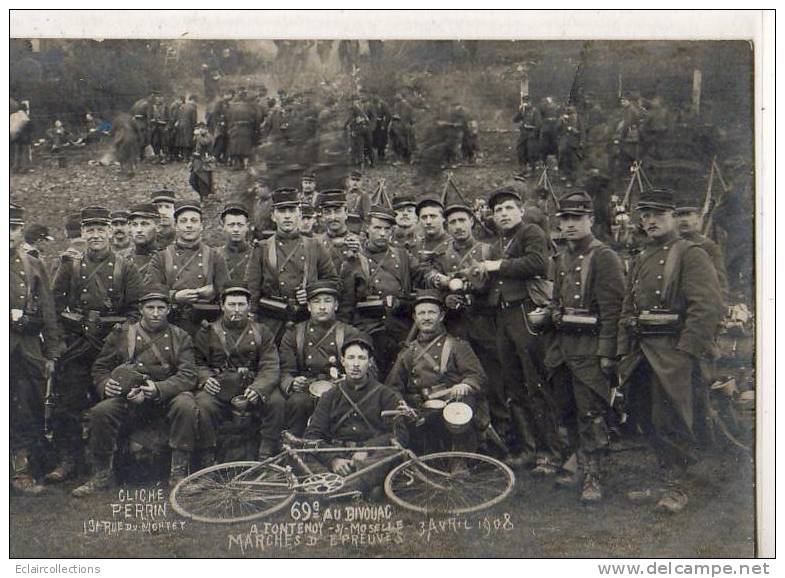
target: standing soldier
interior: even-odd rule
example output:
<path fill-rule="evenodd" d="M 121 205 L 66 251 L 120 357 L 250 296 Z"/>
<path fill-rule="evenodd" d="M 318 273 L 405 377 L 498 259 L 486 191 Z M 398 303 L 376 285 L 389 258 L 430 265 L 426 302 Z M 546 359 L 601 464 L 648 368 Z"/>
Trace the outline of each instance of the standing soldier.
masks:
<path fill-rule="evenodd" d="M 132 260 L 114 252 L 110 245 L 110 211 L 101 207 L 86 207 L 81 212 L 82 234 L 87 242 L 87 249 L 82 258 L 63 258 L 53 280 L 53 294 L 57 312 L 61 315 L 66 333 L 66 349 L 59 362 L 56 384 L 59 396 L 55 417 L 54 440 L 59 459 L 57 466 L 46 476 L 46 480 L 53 483 L 64 481 L 74 474 L 78 457 L 81 453 L 81 412 L 91 406 L 96 396 L 90 385 L 90 369 L 113 326 L 137 314 L 136 306 L 143 292 L 141 277 Z"/>
<path fill-rule="evenodd" d="M 224 286 L 228 280 L 226 264 L 220 250 L 212 248 L 203 241 L 203 215 L 201 205 L 195 201 L 180 201 L 175 205 L 176 241 L 157 253 L 150 261 L 144 283 L 166 285 L 169 289 L 173 323 L 183 329 L 190 335 L 194 335 L 203 319 L 216 318 L 218 314 L 217 297 L 218 288 Z"/>
<path fill-rule="evenodd" d="M 581 140 L 582 130 L 579 123 L 579 119 L 575 107 L 569 106 L 559 120 L 558 129 L 558 162 L 561 175 L 560 180 L 565 183 L 568 188 L 572 187 L 579 175 L 580 161 L 582 157 L 581 150 Z"/>
<path fill-rule="evenodd" d="M 343 372 L 340 362 L 342 345 L 348 340 L 360 334 L 359 330 L 335 318 L 339 307 L 339 293 L 337 285 L 330 281 L 317 281 L 307 287 L 308 309 L 310 313 L 310 319 L 288 328 L 284 334 L 279 348 L 281 364 L 281 389 L 286 400 L 285 427 L 297 436 L 302 436 L 315 405 L 315 401 L 308 388 L 313 381 L 324 380 L 334 380 Z"/>
<path fill-rule="evenodd" d="M 255 248 L 248 266 L 247 279 L 252 296 L 251 309 L 276 337 L 276 343 L 280 342 L 287 321 L 302 321 L 308 316 L 305 307 L 307 301 L 306 286 L 318 280 L 326 279 L 337 282 L 337 275 L 331 259 L 324 247 L 314 239 L 302 236 L 299 229 L 300 213 L 300 203 L 296 189 L 277 189 L 273 194 L 273 211 L 272 218 L 278 228 L 271 237 L 260 242 Z"/>
<path fill-rule="evenodd" d="M 396 94 L 389 131 L 390 139 L 393 150 L 399 160 L 409 165 L 412 161 L 416 146 L 414 126 L 414 110 L 410 103 L 400 94 Z"/>
<path fill-rule="evenodd" d="M 175 145 L 177 150 L 178 160 L 188 161 L 191 157 L 194 146 L 194 137 L 193 133 L 197 122 L 197 97 L 191 94 L 183 105 L 178 108 L 175 125 L 176 135 Z"/>
<path fill-rule="evenodd" d="M 235 98 L 229 103 L 226 116 L 228 129 L 228 157 L 231 164 L 235 169 L 247 169 L 252 152 L 254 141 L 255 124 L 257 116 L 255 108 L 248 102 L 246 88 L 240 88 Z"/>
<path fill-rule="evenodd" d="M 110 332 L 92 368 L 92 377 L 100 400 L 89 412 L 90 441 L 89 446 L 94 468 L 93 475 L 82 485 L 73 490 L 72 496 L 80 498 L 89 496 L 113 486 L 114 471 L 113 464 L 120 436 L 128 431 L 129 426 L 169 422 L 169 445 L 172 450 L 171 472 L 170 482 L 177 481 L 179 473 L 183 470 L 182 455 L 191 449 L 186 426 L 195 409 L 192 396 L 185 398 L 178 396 L 180 392 L 193 390 L 196 384 L 197 370 L 194 360 L 193 344 L 189 335 L 179 328 L 168 324 L 167 317 L 169 310 L 169 292 L 167 287 L 152 284 L 139 300 L 139 321 L 127 322 Z"/>
<path fill-rule="evenodd" d="M 190 160 L 188 164 L 189 176 L 189 183 L 194 191 L 198 194 L 202 202 L 206 202 L 208 196 L 214 193 L 213 175 L 214 169 L 214 159 L 213 155 L 214 143 L 213 138 L 208 131 L 205 123 L 198 122 L 194 130 L 194 149 Z"/>
<path fill-rule="evenodd" d="M 379 162 L 383 163 L 385 159 L 385 153 L 388 141 L 388 134 L 391 118 L 389 110 L 386 104 L 378 95 L 373 95 L 371 103 L 371 109 L 373 118 L 372 139 L 373 147 L 376 152 L 376 156 Z"/>
<path fill-rule="evenodd" d="M 637 257 L 631 272 L 619 324 L 618 344 L 620 384 L 629 392 L 630 412 L 647 436 L 661 465 L 665 488 L 656 508 L 674 513 L 682 511 L 689 499 L 682 486 L 682 478 L 688 466 L 696 463 L 693 410 L 695 392 L 707 387 L 702 366 L 716 354 L 714 339 L 723 315 L 721 289 L 711 260 L 704 250 L 689 241 L 679 238 L 673 193 L 664 189 L 644 192 L 637 207 L 649 244 Z"/>
<path fill-rule="evenodd" d="M 174 224 L 175 192 L 165 189 L 153 191 L 151 201 L 155 206 L 159 214 L 156 241 L 158 250 L 163 249 L 175 241 L 176 234 Z"/>
<path fill-rule="evenodd" d="M 516 147 L 517 149 L 517 156 L 520 170 L 524 175 L 529 176 L 534 166 L 540 158 L 539 147 L 540 130 L 542 126 L 542 116 L 539 108 L 530 103 L 528 95 L 523 97 L 517 113 L 513 119 L 513 122 L 520 123 L 520 131 Z"/>
<path fill-rule="evenodd" d="M 142 98 L 136 101 L 132 106 L 130 112 L 133 125 L 140 137 L 140 149 L 138 152 L 140 160 L 144 158 L 144 151 L 146 146 L 150 144 L 150 119 L 152 115 L 154 101 L 159 93 L 154 89 L 148 97 Z"/>
<path fill-rule="evenodd" d="M 159 220 L 159 214 L 155 205 L 151 203 L 143 203 L 132 206 L 129 215 L 129 229 L 133 246 L 121 254 L 132 261 L 137 268 L 141 279 L 145 278 L 150 260 L 158 249 L 156 242 L 157 231 L 156 224 Z"/>
<path fill-rule="evenodd" d="M 133 245 L 129 237 L 128 226 L 128 211 L 122 210 L 110 213 L 112 238 L 111 241 L 112 249 L 116 252 L 121 252 L 129 250 Z"/>
<path fill-rule="evenodd" d="M 601 459 L 608 448 L 609 440 L 605 419 L 612 399 L 610 378 L 615 374 L 618 321 L 624 296 L 624 271 L 620 260 L 613 250 L 592 236 L 593 204 L 586 192 L 568 194 L 559 201 L 557 216 L 567 244 L 556 257 L 553 318 L 555 326 L 555 335 L 548 348 L 545 359 L 557 396 L 564 400 L 562 414 L 568 418 L 572 443 L 582 475 L 581 502 L 596 502 L 603 497 L 600 483 Z M 576 480 L 570 475 L 556 481 L 568 484 Z"/>
<path fill-rule="evenodd" d="M 345 123 L 345 129 L 347 133 L 351 151 L 352 159 L 352 163 L 356 166 L 364 166 L 367 160 L 368 166 L 373 166 L 374 162 L 370 120 L 362 106 L 359 99 L 354 99 L 350 111 L 349 117 Z"/>
<path fill-rule="evenodd" d="M 10 417 L 11 485 L 16 491 L 28 494 L 40 494 L 45 488 L 36 482 L 31 471 L 29 458 L 42 430 L 45 382 L 54 374 L 55 364 L 60 353 L 62 344 L 47 273 L 42 263 L 36 258 L 20 250 L 24 225 L 24 208 L 10 204 L 10 262 L 9 279 L 10 331 L 9 335 L 10 355 L 8 361 L 10 369 Z"/>
<path fill-rule="evenodd" d="M 414 251 L 418 240 L 417 221 L 417 202 L 413 197 L 405 195 L 395 196 L 392 202 L 396 220 L 391 245 L 395 247 L 401 247 L 409 251 Z"/>
<path fill-rule="evenodd" d="M 168 147 L 166 129 L 168 122 L 167 108 L 165 105 L 161 96 L 157 95 L 154 100 L 150 112 L 150 143 L 156 156 L 158 156 L 161 164 L 166 164 L 166 156 L 168 152 Z"/>
<path fill-rule="evenodd" d="M 359 250 L 359 239 L 351 248 L 347 247 L 347 241 L 351 241 L 353 236 L 349 232 L 347 226 L 348 215 L 346 203 L 346 195 L 344 191 L 339 189 L 332 189 L 320 192 L 317 203 L 317 207 L 321 214 L 324 233 L 319 235 L 318 239 L 323 245 L 329 254 L 337 272 L 345 259 L 347 250 Z"/>
<path fill-rule="evenodd" d="M 221 293 L 222 318 L 208 325 L 205 324 L 195 337 L 196 360 L 199 370 L 199 390 L 194 396 L 198 411 L 192 414 L 185 429 L 193 440 L 193 450 L 200 452 L 200 467 L 206 467 L 214 462 L 217 443 L 217 431 L 221 423 L 231 416 L 233 398 L 238 397 L 259 406 L 262 420 L 259 458 L 264 459 L 274 453 L 279 441 L 284 415 L 283 400 L 277 390 L 280 374 L 278 353 L 272 335 L 265 327 L 249 318 L 250 304 L 250 292 L 242 285 L 225 287 Z M 184 393 L 179 396 L 188 397 L 191 393 Z M 182 462 L 187 464 L 189 460 L 184 458 Z M 186 472 L 180 471 L 178 477 Z"/>
<path fill-rule="evenodd" d="M 362 251 L 354 258 L 347 261 L 341 276 L 343 282 L 342 289 L 356 304 L 357 326 L 374 340 L 375 357 L 382 377 L 388 371 L 400 348 L 407 338 L 411 324 L 411 297 L 415 282 L 421 275 L 418 263 L 406 249 L 391 246 L 392 230 L 395 223 L 395 215 L 391 208 L 374 205 L 369 213 L 368 240 Z"/>
<path fill-rule="evenodd" d="M 703 222 L 700 206 L 701 202 L 695 198 L 682 199 L 676 207 L 676 216 L 679 232 L 681 237 L 701 247 L 710 257 L 716 271 L 723 297 L 726 302 L 729 296 L 727 275 L 723 251 L 717 243 L 701 233 Z"/>
<path fill-rule="evenodd" d="M 488 204 L 494 215 L 499 238 L 493 246 L 491 259 L 482 262 L 481 269 L 490 275 L 489 303 L 496 308 L 497 344 L 499 359 L 503 360 L 502 375 L 521 454 L 510 461 L 519 467 L 537 460 L 533 472 L 537 475 L 554 475 L 560 458 L 561 444 L 558 435 L 555 407 L 547 389 L 542 362 L 542 344 L 537 323 L 541 305 L 545 305 L 541 295 L 548 270 L 548 238 L 539 226 L 523 222 L 524 213 L 522 200 L 518 194 L 508 189 L 500 189 L 491 194 Z"/>
<path fill-rule="evenodd" d="M 185 104 L 185 97 L 178 95 L 169 105 L 167 111 L 167 120 L 166 135 L 169 161 L 176 161 L 180 154 L 178 148 L 178 121 L 180 110 Z"/>
<path fill-rule="evenodd" d="M 222 164 L 227 161 L 228 139 L 227 110 L 233 95 L 233 91 L 226 91 L 224 95 L 211 104 L 209 112 L 207 116 L 207 123 L 214 140 L 213 149 L 213 154 L 217 161 Z"/>
<path fill-rule="evenodd" d="M 559 106 L 550 95 L 543 99 L 541 107 L 542 123 L 540 130 L 540 137 L 539 141 L 540 157 L 543 163 L 547 163 L 547 157 L 551 155 L 555 157 L 558 155 L 558 138 Z"/>
<path fill-rule="evenodd" d="M 304 205 L 307 204 L 312 206 L 316 206 L 317 200 L 317 188 L 316 177 L 313 172 L 308 172 L 303 174 L 301 181 L 302 196 L 301 200 Z"/>
<path fill-rule="evenodd" d="M 248 243 L 249 223 L 250 216 L 248 210 L 244 205 L 237 203 L 228 203 L 221 213 L 221 221 L 225 239 L 225 243 L 221 250 L 226 263 L 229 280 L 233 286 L 242 285 L 245 281 L 245 277 L 248 264 L 252 251 L 252 246 Z"/>
<path fill-rule="evenodd" d="M 372 202 L 370 195 L 362 189 L 362 174 L 356 170 L 351 172 L 346 182 L 347 213 L 359 215 L 362 220 L 366 221 Z"/>

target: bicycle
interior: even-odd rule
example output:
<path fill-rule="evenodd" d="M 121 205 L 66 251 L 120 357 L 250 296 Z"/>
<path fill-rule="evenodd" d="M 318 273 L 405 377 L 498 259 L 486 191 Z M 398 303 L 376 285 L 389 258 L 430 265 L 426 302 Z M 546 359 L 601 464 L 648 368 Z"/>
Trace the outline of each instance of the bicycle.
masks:
<path fill-rule="evenodd" d="M 300 494 L 330 499 L 359 497 L 363 492 L 349 488 L 352 483 L 373 471 L 402 459 L 387 475 L 384 482 L 384 493 L 397 506 L 420 513 L 455 515 L 479 511 L 494 506 L 507 498 L 514 488 L 515 475 L 507 465 L 492 457 L 468 452 L 448 451 L 419 456 L 399 443 L 391 434 L 390 446 L 324 447 L 317 441 L 299 439 L 284 431 L 281 453 L 262 461 L 229 462 L 208 467 L 189 475 L 174 487 L 170 495 L 170 502 L 175 512 L 194 521 L 206 523 L 237 523 L 259 519 L 284 509 Z M 345 476 L 330 472 L 315 472 L 302 457 L 323 454 L 339 456 L 358 452 L 390 452 L 386 456 Z M 381 412 L 383 417 L 400 417 L 411 414 L 410 410 L 389 410 Z"/>

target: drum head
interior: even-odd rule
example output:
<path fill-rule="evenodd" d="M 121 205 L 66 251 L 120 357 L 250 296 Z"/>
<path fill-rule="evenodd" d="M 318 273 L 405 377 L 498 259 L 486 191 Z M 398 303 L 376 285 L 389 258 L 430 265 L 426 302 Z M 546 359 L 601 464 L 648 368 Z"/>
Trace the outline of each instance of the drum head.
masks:
<path fill-rule="evenodd" d="M 309 391 L 314 397 L 319 398 L 333 387 L 333 383 L 329 381 L 325 380 L 318 380 L 310 383 L 309 386 Z"/>
<path fill-rule="evenodd" d="M 424 402 L 422 406 L 424 409 L 442 410 L 447 406 L 447 402 L 441 399 L 429 399 Z"/>
<path fill-rule="evenodd" d="M 442 412 L 443 418 L 448 428 L 455 433 L 466 431 L 473 417 L 473 409 L 468 405 L 461 402 L 453 402 L 446 405 Z"/>

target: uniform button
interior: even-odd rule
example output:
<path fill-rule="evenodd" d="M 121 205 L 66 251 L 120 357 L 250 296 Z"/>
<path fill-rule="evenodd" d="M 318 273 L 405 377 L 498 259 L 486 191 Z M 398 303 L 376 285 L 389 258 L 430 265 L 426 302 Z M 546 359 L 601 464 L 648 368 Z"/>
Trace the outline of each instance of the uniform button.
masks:
<path fill-rule="evenodd" d="M 331 341 L 330 344 L 332 346 L 336 345 L 335 344 L 335 343 Z"/>
<path fill-rule="evenodd" d="M 168 338 L 168 334 L 166 334 L 165 333 L 164 338 Z"/>
<path fill-rule="evenodd" d="M 314 329 L 313 328 L 309 328 L 309 330 L 312 334 L 314 331 Z"/>
<path fill-rule="evenodd" d="M 108 262 L 108 266 L 112 267 L 113 265 L 111 262 L 109 264 Z"/>
<path fill-rule="evenodd" d="M 560 272 L 560 276 L 565 276 L 565 272 Z"/>
<path fill-rule="evenodd" d="M 582 270 L 583 269 L 579 266 L 575 268 L 575 271 L 579 271 L 578 272 Z"/>
<path fill-rule="evenodd" d="M 203 275 L 199 274 L 201 275 L 198 275 L 198 278 L 201 279 L 203 278 Z"/>
<path fill-rule="evenodd" d="M 312 356 L 310 355 L 309 354 L 308 359 L 312 359 Z"/>
<path fill-rule="evenodd" d="M 196 255 L 201 258 L 202 256 L 201 252 L 200 254 Z"/>
<path fill-rule="evenodd" d="M 574 295 L 574 299 L 580 299 L 580 295 L 576 295 L 578 294 Z"/>
<path fill-rule="evenodd" d="M 578 258 L 581 260 L 585 259 L 584 258 L 583 254 L 582 256 L 581 254 Z"/>
<path fill-rule="evenodd" d="M 668 246 L 663 246 L 663 250 L 666 251 L 668 250 Z"/>
<path fill-rule="evenodd" d="M 661 275 L 657 275 L 657 279 L 661 279 L 664 277 Z"/>
<path fill-rule="evenodd" d="M 581 284 L 581 282 L 579 281 L 577 281 L 575 282 L 576 286 L 580 286 Z"/>
<path fill-rule="evenodd" d="M 198 263 L 197 265 L 198 267 L 202 267 L 203 266 L 202 263 Z"/>
<path fill-rule="evenodd" d="M 109 290 L 107 291 L 112 292 L 113 290 L 113 288 L 111 287 L 107 289 Z"/>
<path fill-rule="evenodd" d="M 86 275 L 85 277 L 83 274 L 82 279 L 86 279 Z"/>
<path fill-rule="evenodd" d="M 285 285 L 285 284 L 282 280 L 280 283 L 281 286 Z"/>
<path fill-rule="evenodd" d="M 141 341 L 142 339 L 139 335 L 137 338 L 137 341 Z"/>
<path fill-rule="evenodd" d="M 499 280 L 501 281 L 498 281 L 498 285 L 503 285 L 503 281 Z"/>
<path fill-rule="evenodd" d="M 661 294 L 660 290 L 657 290 L 656 289 L 655 294 L 659 295 Z"/>
<path fill-rule="evenodd" d="M 142 364 L 141 362 L 137 364 L 139 367 L 143 367 L 143 362 Z"/>
<path fill-rule="evenodd" d="M 169 350 L 169 348 L 170 347 L 166 346 L 165 345 L 164 350 Z"/>
<path fill-rule="evenodd" d="M 25 283 L 24 282 L 20 282 L 20 286 L 23 287 L 25 286 Z"/>
<path fill-rule="evenodd" d="M 177 265 L 173 265 L 173 269 L 178 269 L 178 266 Z"/>
<path fill-rule="evenodd" d="M 313 342 L 308 342 L 309 347 L 310 346 L 313 346 Z"/>
<path fill-rule="evenodd" d="M 86 263 L 82 262 L 81 267 L 84 267 L 82 268 L 86 267 Z"/>
<path fill-rule="evenodd" d="M 114 278 L 110 275 L 109 274 L 108 279 L 112 280 L 110 279 L 112 279 Z"/>
<path fill-rule="evenodd" d="M 664 260 L 660 260 L 659 263 L 660 265 L 664 265 L 665 263 L 665 261 Z"/>
<path fill-rule="evenodd" d="M 83 290 L 83 293 L 87 293 L 87 289 L 85 287 Z"/>

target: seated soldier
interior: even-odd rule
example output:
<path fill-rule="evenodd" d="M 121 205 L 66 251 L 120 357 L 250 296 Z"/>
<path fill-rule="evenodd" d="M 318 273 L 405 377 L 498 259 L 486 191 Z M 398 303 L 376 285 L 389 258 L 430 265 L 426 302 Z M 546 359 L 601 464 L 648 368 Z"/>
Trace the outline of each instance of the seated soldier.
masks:
<path fill-rule="evenodd" d="M 72 492 L 73 497 L 84 497 L 113 486 L 113 458 L 118 446 L 118 438 L 129 426 L 169 421 L 169 444 L 172 449 L 172 471 L 176 470 L 182 455 L 192 449 L 188 437 L 183 435 L 183 424 L 193 411 L 191 400 L 177 394 L 194 389 L 197 377 L 192 341 L 185 331 L 167 322 L 170 309 L 169 290 L 166 286 L 152 285 L 138 301 L 142 320 L 118 325 L 109 335 L 92 368 L 92 374 L 96 389 L 101 399 L 89 412 L 90 432 L 89 448 L 94 462 L 94 472 L 91 478 Z"/>
<path fill-rule="evenodd" d="M 331 471 L 344 477 L 383 458 L 386 452 L 380 451 L 374 452 L 362 451 L 363 447 L 388 446 L 394 436 L 392 422 L 381 417 L 381 411 L 405 408 L 405 403 L 395 391 L 378 382 L 370 375 L 369 370 L 373 356 L 373 347 L 370 338 L 359 334 L 346 339 L 341 349 L 342 363 L 346 373 L 345 379 L 339 380 L 334 387 L 321 396 L 304 436 L 310 440 L 322 440 L 332 446 L 342 446 L 359 449 L 350 456 L 343 454 L 335 456 L 328 453 L 320 454 Z M 359 490 L 369 490 L 378 486 L 390 469 L 381 467 L 368 475 L 358 479 Z M 404 444 L 406 433 L 402 432 L 398 438 Z"/>
<path fill-rule="evenodd" d="M 336 320 L 339 292 L 335 283 L 328 280 L 320 280 L 307 285 L 307 306 L 310 313 L 310 319 L 287 329 L 282 339 L 279 351 L 281 364 L 281 390 L 286 400 L 285 422 L 287 429 L 297 436 L 302 436 L 316 403 L 314 396 L 309 393 L 309 386 L 312 382 L 320 380 L 335 380 L 342 371 L 340 363 L 341 349 L 345 341 L 361 333 L 353 327 Z"/>
<path fill-rule="evenodd" d="M 418 429 L 412 440 L 415 450 L 421 453 L 449 450 L 473 451 L 477 445 L 477 432 L 485 428 L 477 422 L 483 420 L 477 410 L 487 377 L 478 359 L 468 343 L 447 333 L 443 324 L 445 310 L 439 293 L 432 290 L 420 291 L 416 299 L 413 318 L 417 329 L 416 337 L 403 348 L 387 378 L 386 384 L 401 393 L 407 403 L 420 413 L 425 419 L 425 425 Z M 468 430 L 460 432 L 449 430 L 444 421 L 441 409 L 429 409 L 425 402 L 436 399 L 461 402 L 470 406 L 473 412 L 473 418 Z"/>
<path fill-rule="evenodd" d="M 224 287 L 220 296 L 221 318 L 211 323 L 204 322 L 195 337 L 195 356 L 199 371 L 199 390 L 194 395 L 198 412 L 193 413 L 189 422 L 194 442 L 194 449 L 200 452 L 200 467 L 206 467 L 214 463 L 218 427 L 231 416 L 233 406 L 247 403 L 259 405 L 262 420 L 261 436 L 266 455 L 272 454 L 277 446 L 282 427 L 283 401 L 278 395 L 271 395 L 276 389 L 280 375 L 278 355 L 273 336 L 264 326 L 250 319 L 250 291 L 242 285 Z"/>

